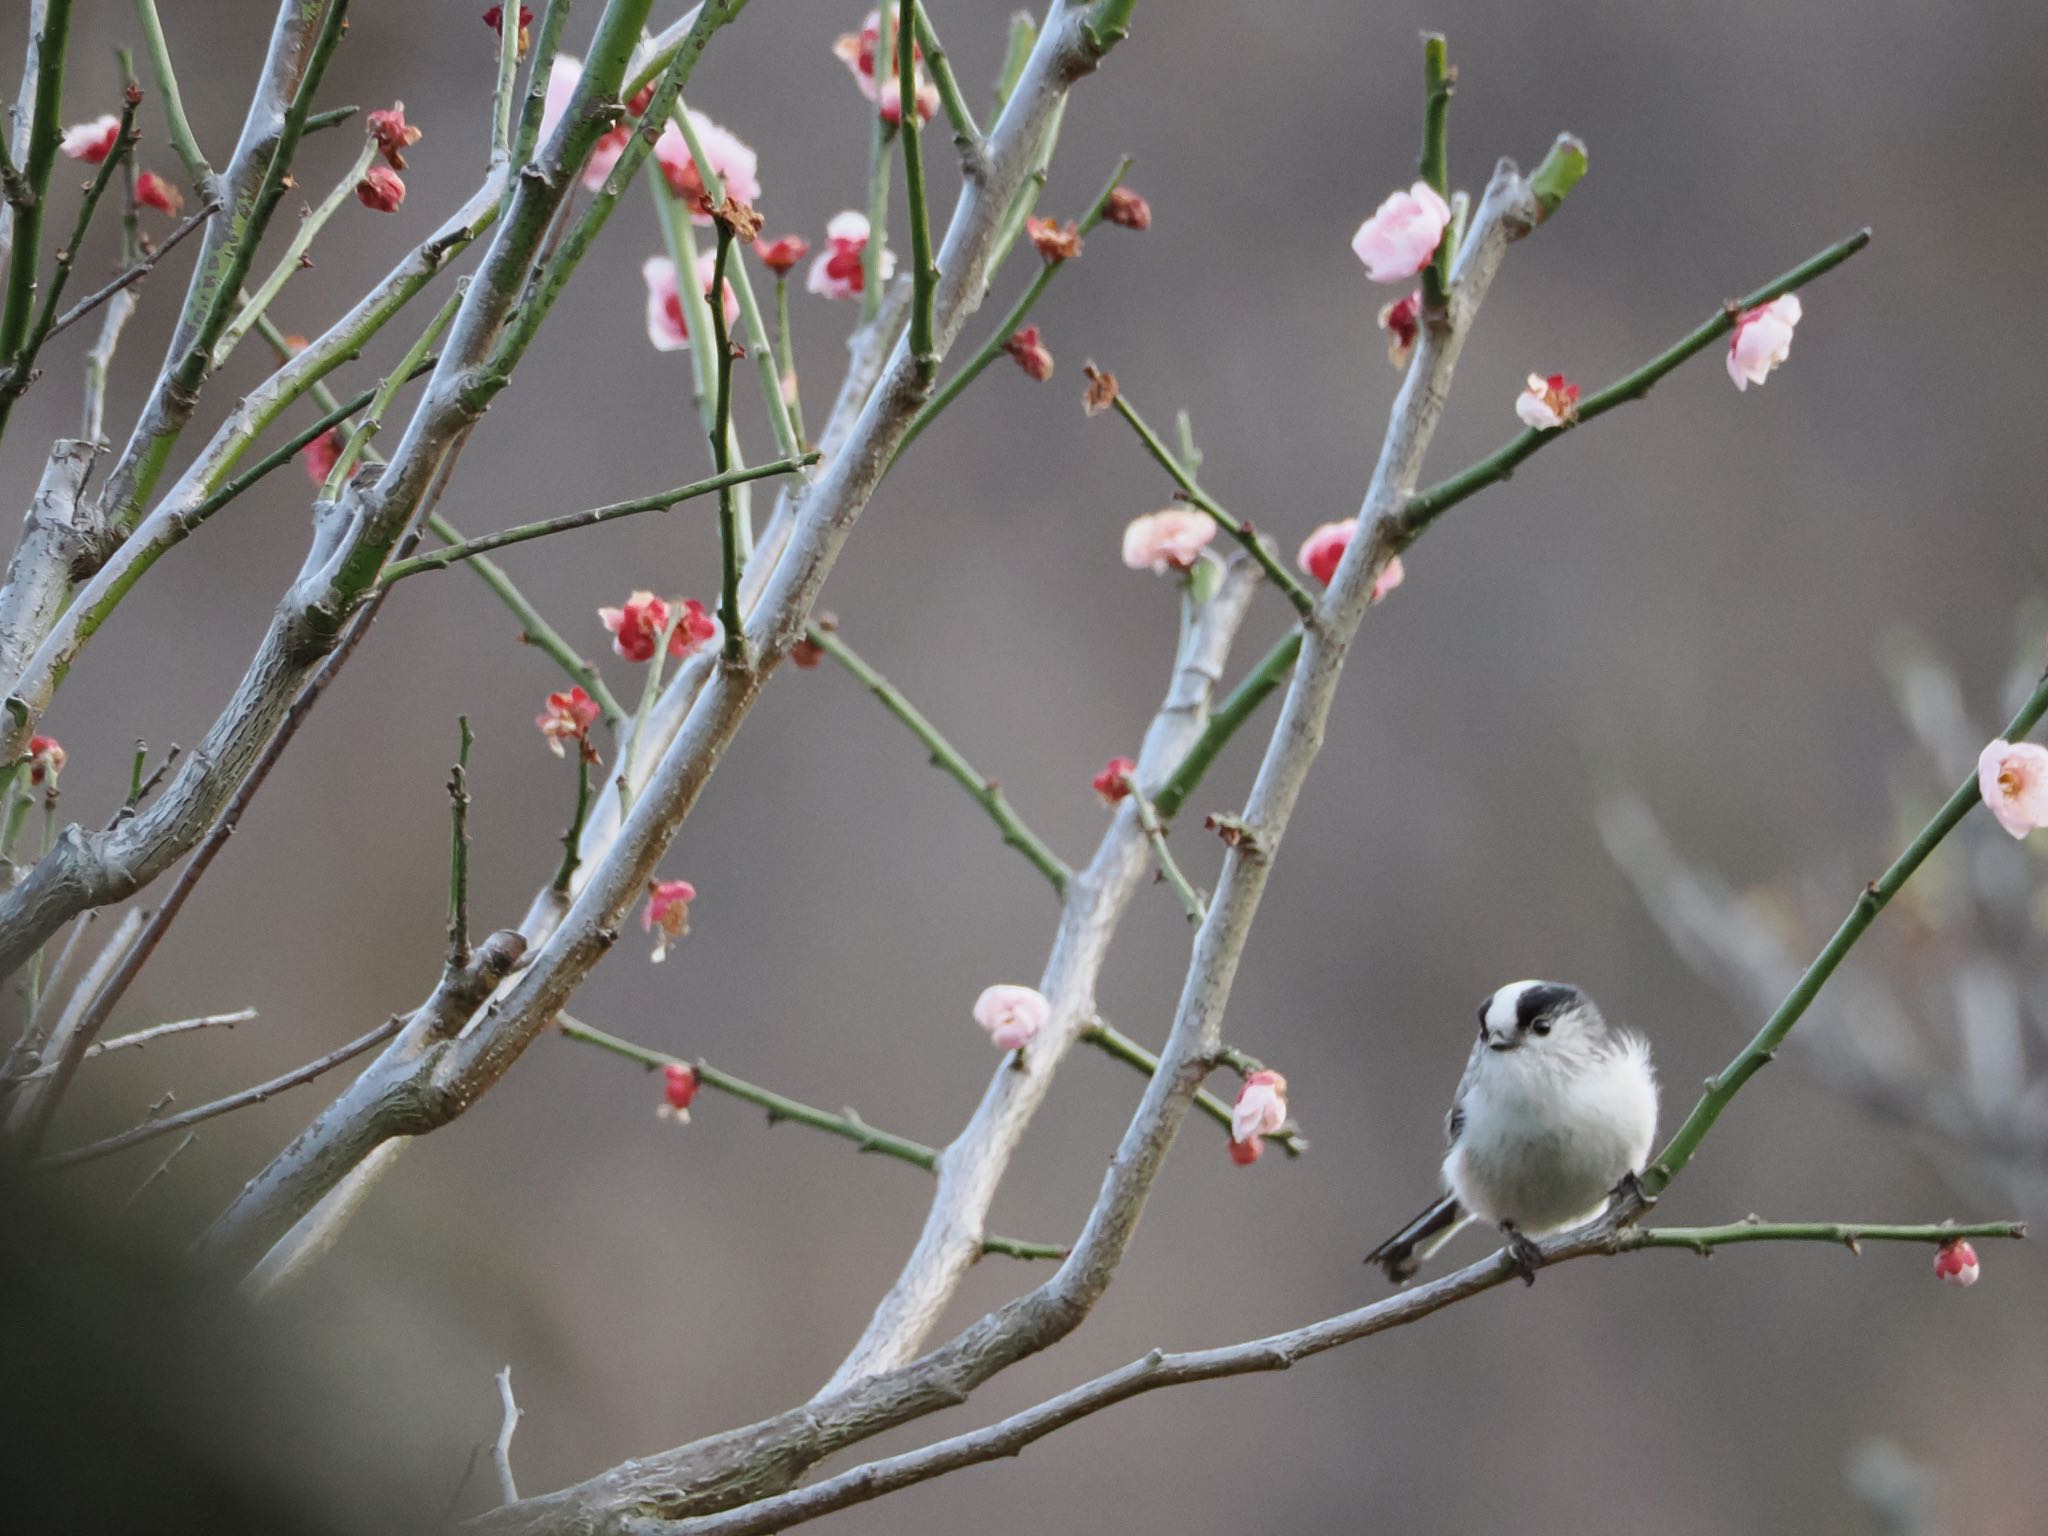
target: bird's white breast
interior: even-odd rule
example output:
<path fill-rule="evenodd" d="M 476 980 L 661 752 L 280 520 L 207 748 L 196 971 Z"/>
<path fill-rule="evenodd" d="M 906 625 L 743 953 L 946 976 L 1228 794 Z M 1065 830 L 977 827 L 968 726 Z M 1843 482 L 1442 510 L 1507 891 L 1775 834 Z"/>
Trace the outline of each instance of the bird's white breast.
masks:
<path fill-rule="evenodd" d="M 1645 1045 L 1631 1037 L 1617 1037 L 1605 1049 L 1581 1054 L 1535 1048 L 1477 1053 L 1462 1095 L 1463 1128 L 1443 1170 L 1450 1189 L 1468 1209 L 1491 1223 L 1510 1223 L 1528 1234 L 1555 1231 L 1592 1217 L 1624 1174 L 1642 1169 L 1655 1135 L 1657 1092 Z"/>

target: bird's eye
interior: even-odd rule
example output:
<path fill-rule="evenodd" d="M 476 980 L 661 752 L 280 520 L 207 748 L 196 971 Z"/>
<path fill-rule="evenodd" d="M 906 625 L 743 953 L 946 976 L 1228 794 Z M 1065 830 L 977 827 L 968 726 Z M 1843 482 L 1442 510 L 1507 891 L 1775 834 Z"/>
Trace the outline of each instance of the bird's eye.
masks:
<path fill-rule="evenodd" d="M 1547 1036 L 1551 1030 L 1551 1020 L 1546 1016 L 1532 1021 L 1529 1027 L 1534 1034 L 1541 1036 Z"/>

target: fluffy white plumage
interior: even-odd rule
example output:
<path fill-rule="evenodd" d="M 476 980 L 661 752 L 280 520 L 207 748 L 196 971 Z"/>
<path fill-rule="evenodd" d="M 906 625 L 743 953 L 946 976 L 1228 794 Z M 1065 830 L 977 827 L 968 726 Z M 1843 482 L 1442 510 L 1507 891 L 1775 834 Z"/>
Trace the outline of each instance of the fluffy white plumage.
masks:
<path fill-rule="evenodd" d="M 1525 1239 L 1574 1226 L 1597 1215 L 1623 1177 L 1641 1171 L 1653 1145 L 1658 1113 L 1657 1086 L 1647 1043 L 1636 1035 L 1611 1028 L 1585 993 L 1569 985 L 1529 980 L 1502 986 L 1481 1006 L 1479 1034 L 1447 1120 L 1448 1151 L 1442 1172 L 1449 1194 L 1369 1256 L 1397 1281 L 1411 1276 L 1422 1260 L 1475 1218 Z"/>

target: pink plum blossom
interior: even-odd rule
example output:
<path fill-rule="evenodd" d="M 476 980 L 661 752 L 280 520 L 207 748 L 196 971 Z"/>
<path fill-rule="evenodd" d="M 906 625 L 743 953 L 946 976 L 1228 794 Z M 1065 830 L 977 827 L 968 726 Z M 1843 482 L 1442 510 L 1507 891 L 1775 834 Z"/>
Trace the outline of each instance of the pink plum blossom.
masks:
<path fill-rule="evenodd" d="M 1358 519 L 1353 518 L 1321 525 L 1302 544 L 1297 557 L 1300 568 L 1326 587 L 1330 583 L 1357 529 Z M 1375 579 L 1368 603 L 1376 604 L 1405 581 L 1405 570 L 1400 556 L 1391 558 Z"/>
<path fill-rule="evenodd" d="M 1033 988 L 1008 984 L 996 984 L 985 988 L 973 1006 L 974 1021 L 986 1031 L 997 1049 L 1007 1052 L 1029 1046 L 1050 1018 L 1050 1004 L 1042 994 Z"/>
<path fill-rule="evenodd" d="M 2048 749 L 2031 743 L 2012 743 L 1999 738 L 1986 746 L 1980 755 L 1978 766 L 1979 787 L 1984 801 L 2003 828 L 2015 838 L 2024 838 L 2030 831 L 2048 825 Z"/>
<path fill-rule="evenodd" d="M 688 907 L 698 894 L 690 881 L 677 879 L 649 881 L 649 900 L 643 911 L 643 930 L 659 933 L 651 958 L 654 963 L 663 962 L 670 943 L 688 933 Z"/>
<path fill-rule="evenodd" d="M 864 281 L 863 258 L 871 230 L 866 215 L 847 209 L 835 216 L 827 226 L 827 249 L 815 258 L 807 276 L 806 287 L 810 292 L 836 299 L 856 298 L 862 293 Z M 882 251 L 879 278 L 885 281 L 893 275 L 895 265 L 894 252 L 886 248 Z"/>
<path fill-rule="evenodd" d="M 588 731 L 600 715 L 600 707 L 580 685 L 566 692 L 548 694 L 544 711 L 536 717 L 536 724 L 554 755 L 564 757 L 564 741 L 577 741 L 588 757 Z"/>
<path fill-rule="evenodd" d="M 1247 1143 L 1278 1131 L 1285 1125 L 1288 1113 L 1286 1079 L 1278 1072 L 1262 1069 L 1251 1073 L 1246 1077 L 1232 1112 L 1232 1140 L 1239 1143 Z"/>
<path fill-rule="evenodd" d="M 686 1125 L 690 1119 L 689 1110 L 700 1088 L 700 1076 L 692 1066 L 678 1062 L 669 1062 L 663 1068 L 664 1089 L 663 1102 L 656 1108 L 659 1118 Z"/>
<path fill-rule="evenodd" d="M 1953 1239 L 1939 1246 L 1933 1262 L 1934 1274 L 1945 1283 L 1965 1288 L 1974 1285 L 1980 1277 L 1980 1263 L 1972 1244 L 1963 1239 Z"/>
<path fill-rule="evenodd" d="M 757 153 L 730 131 L 694 109 L 687 109 L 687 118 L 703 149 L 712 170 L 723 183 L 726 195 L 734 201 L 751 205 L 761 199 Z M 691 208 L 694 223 L 709 225 L 711 209 L 706 190 L 682 132 L 672 120 L 664 125 L 653 152 L 672 193 Z"/>
<path fill-rule="evenodd" d="M 183 195 L 175 185 L 153 171 L 144 170 L 137 178 L 135 193 L 137 203 L 175 217 L 183 209 Z M 370 167 L 369 178 L 386 178 L 395 191 L 388 209 L 376 203 L 369 204 L 383 211 L 394 211 L 404 196 L 404 185 L 396 175 L 380 165 Z M 389 193 L 391 189 L 379 180 L 379 191 Z M 362 183 L 358 183 L 358 196 L 362 198 Z"/>
<path fill-rule="evenodd" d="M 1771 372 L 1786 361 L 1796 325 L 1802 317 L 1802 303 L 1796 295 L 1788 294 L 1744 313 L 1736 321 L 1727 358 L 1728 371 L 1738 390 L 1763 383 Z"/>
<path fill-rule="evenodd" d="M 1159 574 L 1188 571 L 1215 536 L 1218 526 L 1206 512 L 1177 509 L 1169 509 L 1138 517 L 1127 526 L 1122 543 L 1122 563 L 1134 570 L 1150 570 Z"/>
<path fill-rule="evenodd" d="M 878 104 L 881 117 L 893 126 L 901 121 L 901 89 L 894 24 L 891 29 L 892 53 L 881 72 L 885 78 L 877 85 L 877 57 L 880 47 L 880 11 L 870 11 L 859 33 L 841 35 L 833 44 L 833 52 L 848 66 L 863 97 Z M 924 67 L 922 49 L 913 46 L 916 109 L 921 121 L 930 121 L 940 106 L 939 92 Z M 892 19 L 897 16 L 897 7 L 891 6 Z"/>
<path fill-rule="evenodd" d="M 601 621 L 613 634 L 615 651 L 628 661 L 643 662 L 652 660 L 662 631 L 670 626 L 672 604 L 645 590 L 635 590 L 622 607 L 602 607 L 597 611 Z M 698 600 L 690 599 L 682 603 L 682 613 L 669 637 L 668 652 L 673 658 L 690 655 L 718 632 L 716 624 Z"/>
<path fill-rule="evenodd" d="M 643 262 L 642 272 L 646 290 L 646 326 L 649 340 L 658 351 L 686 350 L 691 342 L 676 280 L 674 262 L 666 256 L 649 257 Z M 716 257 L 714 252 L 706 252 L 699 255 L 697 266 L 700 283 L 707 298 L 715 273 Z M 723 308 L 728 335 L 739 314 L 739 302 L 729 280 L 723 288 Z"/>
<path fill-rule="evenodd" d="M 104 114 L 96 119 L 64 128 L 58 148 L 66 157 L 89 164 L 100 164 L 115 147 L 119 131 L 119 120 L 114 114 Z"/>
<path fill-rule="evenodd" d="M 1528 379 L 1526 389 L 1517 397 L 1515 408 L 1518 418 L 1527 426 L 1536 430 L 1554 430 L 1576 419 L 1580 388 L 1561 374 L 1543 376 L 1531 374 Z"/>
<path fill-rule="evenodd" d="M 1408 191 L 1392 193 L 1354 235 L 1352 246 L 1372 281 L 1385 283 L 1400 282 L 1414 276 L 1431 262 L 1452 215 L 1444 199 L 1426 183 L 1418 180 Z"/>

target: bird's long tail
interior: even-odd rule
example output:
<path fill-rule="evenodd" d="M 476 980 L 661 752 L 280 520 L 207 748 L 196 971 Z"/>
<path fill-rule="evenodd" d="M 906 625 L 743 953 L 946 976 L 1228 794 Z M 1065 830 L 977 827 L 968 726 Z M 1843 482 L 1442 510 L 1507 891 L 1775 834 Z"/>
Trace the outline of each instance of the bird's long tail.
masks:
<path fill-rule="evenodd" d="M 1452 1196 L 1446 1195 L 1366 1256 L 1364 1263 L 1380 1265 L 1391 1282 L 1400 1283 L 1412 1277 L 1423 1263 L 1473 1219 Z"/>

